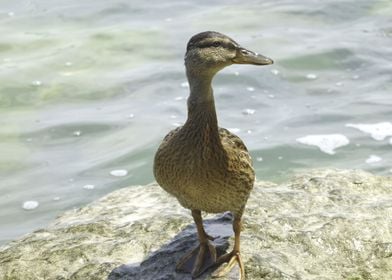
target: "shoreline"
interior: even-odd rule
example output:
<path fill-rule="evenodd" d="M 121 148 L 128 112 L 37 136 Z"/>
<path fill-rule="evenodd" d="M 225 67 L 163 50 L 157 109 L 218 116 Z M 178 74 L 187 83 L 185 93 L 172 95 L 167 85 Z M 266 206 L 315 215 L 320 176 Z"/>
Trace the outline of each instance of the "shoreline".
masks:
<path fill-rule="evenodd" d="M 248 202 L 244 217 L 244 226 L 242 245 L 247 279 L 344 279 L 392 279 L 392 233 L 390 229 L 390 218 L 392 214 L 392 177 L 378 176 L 358 170 L 319 169 L 296 175 L 285 183 L 257 182 Z M 174 269 L 176 260 L 195 245 L 197 240 L 194 225 L 189 211 L 181 207 L 178 202 L 155 184 L 144 186 L 133 186 L 117 190 L 86 206 L 65 212 L 46 228 L 35 231 L 0 247 L 0 276 L 6 279 L 157 279 L 164 276 L 170 279 L 188 279 L 186 274 L 176 273 Z M 216 215 L 206 215 L 206 231 L 218 237 L 215 244 L 222 253 L 232 246 L 231 216 L 226 214 Z M 207 271 L 198 279 L 209 279 L 211 271 Z"/>

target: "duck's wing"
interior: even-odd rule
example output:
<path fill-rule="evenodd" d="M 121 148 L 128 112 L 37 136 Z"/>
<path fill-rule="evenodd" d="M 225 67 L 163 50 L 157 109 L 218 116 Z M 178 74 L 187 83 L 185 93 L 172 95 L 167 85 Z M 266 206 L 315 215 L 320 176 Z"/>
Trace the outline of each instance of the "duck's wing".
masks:
<path fill-rule="evenodd" d="M 182 126 L 180 126 L 172 130 L 166 135 L 162 141 L 162 144 L 164 144 L 170 141 L 175 134 L 177 134 L 177 132 L 181 130 Z"/>
<path fill-rule="evenodd" d="M 247 178 L 247 180 L 252 186 L 255 177 L 252 160 L 247 148 L 241 139 L 236 135 L 232 133 L 228 130 L 223 128 L 219 128 L 219 132 L 221 140 L 222 145 L 225 151 L 228 158 L 229 164 L 232 169 L 236 170 Z"/>
<path fill-rule="evenodd" d="M 244 143 L 238 136 L 223 128 L 219 128 L 219 132 L 222 146 L 226 153 L 227 183 L 226 188 L 235 190 L 235 200 L 233 204 L 238 207 L 234 212 L 238 215 L 242 215 L 245 205 L 253 186 L 255 179 L 255 173 L 254 171 L 251 157 Z"/>
<path fill-rule="evenodd" d="M 226 148 L 233 149 L 239 152 L 243 152 L 247 154 L 249 154 L 247 148 L 243 142 L 239 137 L 228 130 L 224 128 L 219 128 L 219 134 L 221 139 L 222 145 Z"/>

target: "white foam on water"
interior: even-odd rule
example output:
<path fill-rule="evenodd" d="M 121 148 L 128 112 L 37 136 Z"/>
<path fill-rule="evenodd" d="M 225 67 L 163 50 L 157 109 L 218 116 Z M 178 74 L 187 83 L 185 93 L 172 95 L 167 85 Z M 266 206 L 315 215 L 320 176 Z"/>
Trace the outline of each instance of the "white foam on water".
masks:
<path fill-rule="evenodd" d="M 37 201 L 25 201 L 22 206 L 23 209 L 26 210 L 32 210 L 36 209 L 39 205 L 39 202 Z"/>
<path fill-rule="evenodd" d="M 91 184 L 86 184 L 88 185 L 84 185 L 83 188 L 83 189 L 90 190 L 94 189 L 95 187 L 95 186 Z"/>
<path fill-rule="evenodd" d="M 181 126 L 184 124 L 180 122 L 175 122 L 171 124 L 172 126 L 177 127 Z"/>
<path fill-rule="evenodd" d="M 62 72 L 61 75 L 66 76 L 71 76 L 75 74 L 72 72 Z"/>
<path fill-rule="evenodd" d="M 122 177 L 127 175 L 128 173 L 128 171 L 123 169 L 118 169 L 120 170 L 114 170 L 110 171 L 110 175 L 114 176 L 115 177 Z"/>
<path fill-rule="evenodd" d="M 392 123 L 390 122 L 379 122 L 381 123 L 367 124 L 352 124 L 350 123 L 346 124 L 346 127 L 350 127 L 355 128 L 365 133 L 370 134 L 373 139 L 380 141 L 384 140 L 387 136 L 392 136 Z"/>
<path fill-rule="evenodd" d="M 343 82 L 336 82 L 335 85 L 339 87 L 343 86 Z"/>
<path fill-rule="evenodd" d="M 296 141 L 302 144 L 314 146 L 316 146 L 323 152 L 331 155 L 335 154 L 335 149 L 344 146 L 348 145 L 350 143 L 349 139 L 345 136 L 341 134 L 326 134 L 324 135 L 308 135 L 304 137 L 298 138 L 297 137 Z"/>
<path fill-rule="evenodd" d="M 246 115 L 252 115 L 257 111 L 254 109 L 246 108 L 248 109 L 243 110 L 243 114 Z"/>
<path fill-rule="evenodd" d="M 310 80 L 314 80 L 318 78 L 318 76 L 316 74 L 310 73 L 306 75 L 306 78 Z"/>
<path fill-rule="evenodd" d="M 42 82 L 38 80 L 36 80 L 32 82 L 32 85 L 35 86 L 41 86 L 42 84 Z"/>
<path fill-rule="evenodd" d="M 272 74 L 277 75 L 281 72 L 280 71 L 276 69 L 272 69 L 271 72 Z"/>
<path fill-rule="evenodd" d="M 79 136 L 83 133 L 80 131 L 74 131 L 73 134 L 75 136 Z"/>
<path fill-rule="evenodd" d="M 183 82 L 179 85 L 183 88 L 189 88 L 189 84 L 186 80 L 185 82 Z"/>
<path fill-rule="evenodd" d="M 255 88 L 254 87 L 250 87 L 250 86 L 246 88 L 246 90 L 251 92 L 255 91 Z"/>
<path fill-rule="evenodd" d="M 369 164 L 370 164 L 376 163 L 382 161 L 382 158 L 376 155 L 370 155 L 366 160 L 365 162 Z"/>
<path fill-rule="evenodd" d="M 360 78 L 360 76 L 358 75 L 353 75 L 352 78 L 354 80 L 356 80 Z"/>
<path fill-rule="evenodd" d="M 238 128 L 228 128 L 228 130 L 232 133 L 239 133 L 241 130 Z"/>

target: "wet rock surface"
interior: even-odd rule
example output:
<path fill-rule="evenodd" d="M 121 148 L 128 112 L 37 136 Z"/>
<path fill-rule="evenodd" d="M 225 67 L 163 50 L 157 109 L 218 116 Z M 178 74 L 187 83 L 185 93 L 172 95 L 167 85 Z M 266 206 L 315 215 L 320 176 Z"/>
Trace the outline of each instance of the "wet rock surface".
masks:
<path fill-rule="evenodd" d="M 244 218 L 244 230 L 242 236 L 242 255 L 248 279 L 372 279 L 383 280 L 392 279 L 392 178 L 377 176 L 361 171 L 335 170 L 311 170 L 283 184 L 257 182 L 250 198 Z M 176 261 L 186 252 L 197 245 L 197 237 L 190 213 L 179 205 L 176 200 L 155 185 L 144 186 L 133 186 L 116 191 L 91 204 L 79 209 L 66 212 L 47 228 L 36 231 L 0 248 L 0 279 L 110 279 L 191 279 L 190 275 L 174 271 Z M 233 241 L 230 214 L 205 215 L 206 232 L 218 238 L 214 241 L 219 253 L 232 249 Z M 198 279 L 210 279 L 213 269 L 210 269 Z"/>

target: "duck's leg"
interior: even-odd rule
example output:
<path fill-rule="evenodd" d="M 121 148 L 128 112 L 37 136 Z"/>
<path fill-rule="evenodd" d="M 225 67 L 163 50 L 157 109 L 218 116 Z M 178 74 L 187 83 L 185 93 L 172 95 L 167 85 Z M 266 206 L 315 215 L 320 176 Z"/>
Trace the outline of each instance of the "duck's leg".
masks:
<path fill-rule="evenodd" d="M 241 215 L 237 216 L 235 214 L 233 222 L 233 228 L 235 235 L 235 241 L 233 250 L 229 253 L 223 255 L 217 259 L 217 264 L 223 264 L 212 274 L 213 278 L 218 278 L 227 275 L 233 268 L 238 263 L 240 276 L 239 277 L 240 280 L 245 280 L 245 271 L 243 263 L 240 254 L 240 233 L 242 228 Z M 224 266 L 223 263 L 228 263 Z"/>
<path fill-rule="evenodd" d="M 213 240 L 214 238 L 210 236 L 205 232 L 202 219 L 200 210 L 192 210 L 192 215 L 196 225 L 200 244 L 194 249 L 181 258 L 179 262 L 177 263 L 176 270 L 186 272 L 191 272 L 193 277 L 196 277 L 200 275 L 206 270 L 215 264 L 217 256 L 215 247 L 211 243 L 209 240 Z"/>

